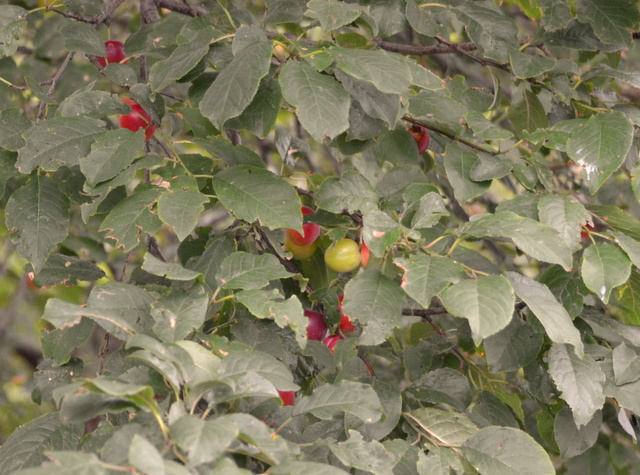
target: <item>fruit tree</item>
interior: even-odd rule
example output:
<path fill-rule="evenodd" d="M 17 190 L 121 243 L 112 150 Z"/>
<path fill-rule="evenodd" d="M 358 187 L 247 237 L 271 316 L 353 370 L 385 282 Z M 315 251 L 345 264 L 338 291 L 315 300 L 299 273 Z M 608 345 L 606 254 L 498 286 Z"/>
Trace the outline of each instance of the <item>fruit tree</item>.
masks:
<path fill-rule="evenodd" d="M 634 0 L 183 0 L 7 0 L 0 7 L 0 245 L 0 380 L 0 474 L 370 474 L 388 475 L 465 474 L 640 473 L 640 453 L 635 445 L 640 405 L 640 137 L 639 6 Z"/>

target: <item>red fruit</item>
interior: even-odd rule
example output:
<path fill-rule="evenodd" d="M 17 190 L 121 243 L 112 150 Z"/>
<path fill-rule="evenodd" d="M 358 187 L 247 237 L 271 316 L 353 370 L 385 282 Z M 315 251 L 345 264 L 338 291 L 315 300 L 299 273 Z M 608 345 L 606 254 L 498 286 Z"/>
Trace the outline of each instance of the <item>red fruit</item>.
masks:
<path fill-rule="evenodd" d="M 356 327 L 352 324 L 349 317 L 342 312 L 343 301 L 344 299 L 344 295 L 340 295 L 338 298 L 339 300 L 339 304 L 338 308 L 340 312 L 341 320 L 339 324 L 339 328 L 345 333 L 349 333 L 355 331 Z"/>
<path fill-rule="evenodd" d="M 409 130 L 413 136 L 418 146 L 419 152 L 421 154 L 427 149 L 430 141 L 429 131 L 424 126 L 418 125 L 413 125 Z"/>
<path fill-rule="evenodd" d="M 313 223 L 308 223 L 303 225 L 303 235 L 292 229 L 286 229 L 286 238 L 291 242 L 298 246 L 304 246 L 312 244 L 318 237 L 320 233 L 320 225 Z M 315 211 L 311 208 L 306 206 L 302 206 L 301 209 L 303 215 L 313 214 Z"/>
<path fill-rule="evenodd" d="M 596 230 L 596 227 L 592 225 L 588 224 L 586 224 L 581 232 L 581 238 L 584 240 L 589 239 L 590 233 L 590 231 L 592 231 Z"/>
<path fill-rule="evenodd" d="M 277 390 L 278 394 L 282 400 L 283 406 L 293 406 L 295 402 L 295 392 L 293 391 L 283 391 Z"/>
<path fill-rule="evenodd" d="M 104 67 L 109 63 L 119 63 L 126 58 L 124 51 L 124 46 L 122 42 L 113 40 L 111 41 L 105 41 L 105 45 L 107 53 L 107 57 L 98 57 L 97 59 L 100 65 Z M 125 61 L 124 64 L 125 64 L 129 61 Z"/>
<path fill-rule="evenodd" d="M 334 348 L 337 343 L 341 338 L 337 335 L 331 335 L 324 339 L 323 343 L 327 346 L 332 353 L 334 353 Z"/>
<path fill-rule="evenodd" d="M 363 242 L 362 241 L 360 250 L 361 256 L 361 265 L 366 268 L 369 260 L 370 255 L 370 251 L 367 245 Z"/>
<path fill-rule="evenodd" d="M 310 340 L 322 341 L 327 331 L 327 327 L 324 318 L 322 314 L 318 312 L 309 310 L 304 310 L 304 314 L 309 320 L 306 330 L 307 334 L 307 339 Z"/>
<path fill-rule="evenodd" d="M 148 141 L 153 135 L 156 129 L 156 125 L 151 125 L 151 119 L 148 113 L 139 105 L 134 101 L 126 97 L 121 100 L 129 105 L 133 112 L 129 114 L 120 116 L 119 121 L 121 128 L 126 128 L 134 132 L 135 132 L 141 128 L 145 128 L 145 140 Z"/>

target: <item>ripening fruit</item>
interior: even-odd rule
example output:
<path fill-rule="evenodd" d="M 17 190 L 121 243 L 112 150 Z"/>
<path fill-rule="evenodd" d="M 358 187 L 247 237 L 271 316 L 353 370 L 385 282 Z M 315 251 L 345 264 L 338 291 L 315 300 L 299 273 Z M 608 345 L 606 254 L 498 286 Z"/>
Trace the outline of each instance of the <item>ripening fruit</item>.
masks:
<path fill-rule="evenodd" d="M 361 261 L 360 249 L 357 243 L 351 239 L 343 238 L 335 243 L 326 250 L 325 255 L 325 262 L 330 268 L 337 272 L 348 272 L 354 270 L 360 265 Z"/>
<path fill-rule="evenodd" d="M 309 320 L 306 330 L 308 340 L 322 341 L 327 331 L 327 327 L 323 316 L 321 313 L 314 311 L 305 309 L 304 314 Z"/>
<path fill-rule="evenodd" d="M 107 53 L 107 57 L 98 57 L 97 59 L 100 65 L 104 67 L 109 63 L 119 63 L 124 60 L 126 56 L 124 52 L 124 46 L 122 42 L 114 40 L 109 41 L 105 41 L 105 45 Z M 125 65 L 126 63 L 129 61 L 125 61 Z"/>
<path fill-rule="evenodd" d="M 338 309 L 341 316 L 341 320 L 339 324 L 339 328 L 341 329 L 343 333 L 350 333 L 356 330 L 356 328 L 351 322 L 349 317 L 343 313 L 342 309 L 343 305 L 344 295 L 341 295 L 338 297 L 339 301 Z"/>
<path fill-rule="evenodd" d="M 313 223 L 308 223 L 303 225 L 303 234 L 302 234 L 295 230 L 291 229 L 286 229 L 286 239 L 299 246 L 304 246 L 313 243 L 318 237 L 320 233 L 320 225 Z M 303 215 L 308 215 L 316 212 L 311 208 L 306 206 L 302 206 L 301 211 Z"/>
<path fill-rule="evenodd" d="M 449 40 L 451 43 L 458 44 L 463 42 L 464 38 L 462 34 L 458 32 L 454 31 L 449 34 Z"/>
<path fill-rule="evenodd" d="M 293 406 L 295 402 L 295 392 L 293 391 L 283 391 L 277 390 L 278 394 L 282 400 L 283 406 Z"/>
<path fill-rule="evenodd" d="M 418 146 L 419 154 L 421 154 L 428 148 L 430 140 L 429 132 L 425 127 L 420 125 L 414 124 L 409 130 L 413 136 Z"/>
<path fill-rule="evenodd" d="M 370 251 L 367 245 L 363 242 L 362 241 L 360 250 L 361 258 L 361 265 L 366 268 L 367 267 L 370 255 Z"/>
<path fill-rule="evenodd" d="M 135 132 L 141 128 L 144 128 L 145 132 L 145 140 L 148 141 L 153 135 L 156 129 L 156 125 L 151 125 L 151 119 L 148 113 L 139 105 L 134 101 L 126 97 L 121 100 L 129 105 L 133 112 L 129 114 L 120 116 L 119 119 L 120 127 L 128 129 Z"/>
<path fill-rule="evenodd" d="M 328 347 L 328 349 L 332 352 L 330 353 L 334 353 L 334 348 L 337 343 L 341 338 L 337 335 L 331 335 L 324 339 L 323 344 Z"/>
<path fill-rule="evenodd" d="M 303 260 L 307 259 L 313 255 L 318 246 L 318 242 L 317 240 L 308 245 L 298 245 L 289 240 L 285 234 L 285 247 L 293 256 L 295 258 L 299 260 Z"/>

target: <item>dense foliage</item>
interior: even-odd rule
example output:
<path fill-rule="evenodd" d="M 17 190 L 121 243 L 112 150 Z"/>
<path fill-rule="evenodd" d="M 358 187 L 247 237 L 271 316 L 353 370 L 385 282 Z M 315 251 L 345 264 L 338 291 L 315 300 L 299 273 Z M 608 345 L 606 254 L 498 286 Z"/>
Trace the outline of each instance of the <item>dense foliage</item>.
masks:
<path fill-rule="evenodd" d="M 4 241 L 0 296 L 7 309 L 0 326 L 2 369 L 0 473 L 293 474 L 373 473 L 378 475 L 609 473 L 640 473 L 635 430 L 640 409 L 640 166 L 635 126 L 640 125 L 638 51 L 640 12 L 634 0 L 444 0 L 430 4 L 408 0 L 190 0 L 11 0 L 0 8 L 0 188 Z M 16 354 L 38 364 L 32 383 Z M 15 395 L 29 389 L 37 408 Z M 42 360 L 26 345 L 36 337 Z"/>

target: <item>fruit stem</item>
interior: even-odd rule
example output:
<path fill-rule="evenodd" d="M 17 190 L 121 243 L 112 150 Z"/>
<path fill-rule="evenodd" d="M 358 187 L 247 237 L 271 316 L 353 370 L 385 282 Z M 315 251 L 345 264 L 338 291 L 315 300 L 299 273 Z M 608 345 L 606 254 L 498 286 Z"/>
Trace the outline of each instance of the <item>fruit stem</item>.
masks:
<path fill-rule="evenodd" d="M 234 30 L 238 29 L 237 28 L 233 19 L 228 10 L 223 4 L 220 0 L 217 1 L 217 2 L 224 12 L 231 25 Z"/>

